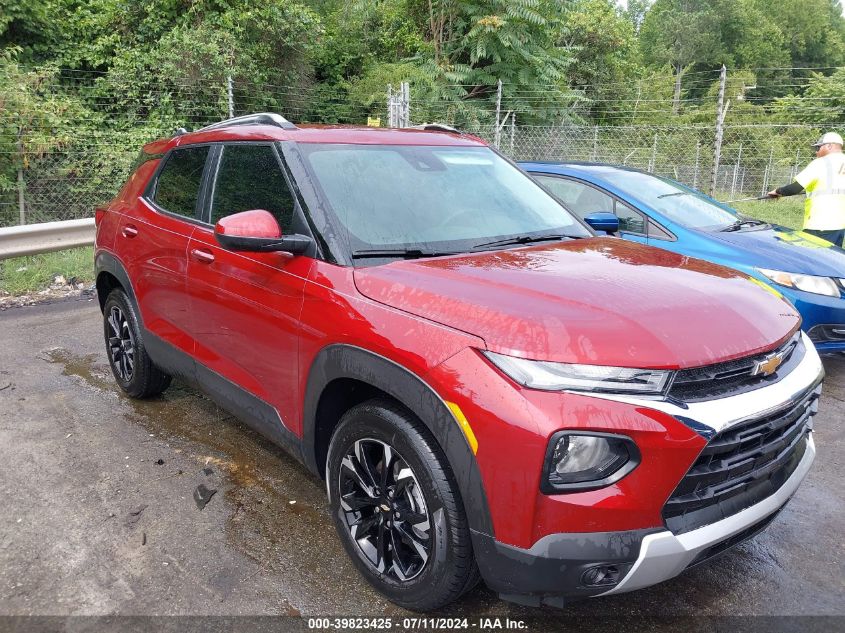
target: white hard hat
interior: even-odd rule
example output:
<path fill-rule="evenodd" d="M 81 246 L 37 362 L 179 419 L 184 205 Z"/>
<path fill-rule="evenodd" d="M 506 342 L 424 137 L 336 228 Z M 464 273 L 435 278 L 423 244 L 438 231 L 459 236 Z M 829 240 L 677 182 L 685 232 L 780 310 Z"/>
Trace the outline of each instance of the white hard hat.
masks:
<path fill-rule="evenodd" d="M 841 146 L 845 145 L 845 143 L 840 135 L 834 132 L 830 132 L 823 134 L 816 143 L 811 146 L 816 148 L 829 143 L 833 144 L 837 144 Z"/>

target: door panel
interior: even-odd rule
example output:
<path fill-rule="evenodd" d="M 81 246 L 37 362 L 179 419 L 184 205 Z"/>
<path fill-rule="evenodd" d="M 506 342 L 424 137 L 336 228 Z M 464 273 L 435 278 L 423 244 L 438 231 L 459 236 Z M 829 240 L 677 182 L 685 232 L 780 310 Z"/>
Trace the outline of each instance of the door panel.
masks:
<path fill-rule="evenodd" d="M 143 322 L 146 329 L 186 352 L 191 352 L 190 329 L 191 325 L 185 291 L 187 267 L 186 253 L 190 237 L 196 227 L 188 222 L 157 213 L 146 201 L 141 200 L 137 208 L 141 211 L 134 217 L 125 216 L 115 241 L 120 244 L 116 250 L 124 256 L 128 274 L 133 283 Z"/>
<path fill-rule="evenodd" d="M 311 258 L 280 253 L 256 253 L 227 251 L 216 242 L 211 225 L 202 225 L 193 233 L 188 250 L 188 289 L 196 358 L 199 363 L 274 407 L 287 429 L 297 429 L 300 412 L 297 398 L 299 329 L 305 282 L 313 262 Z M 266 209 L 277 219 L 283 232 L 290 232 L 295 205 L 275 150 L 271 145 L 242 143 L 223 146 L 205 214 L 213 222 L 233 213 L 255 209 Z"/>
<path fill-rule="evenodd" d="M 196 226 L 201 186 L 210 150 L 209 146 L 196 146 L 169 152 L 150 190 L 137 200 L 136 213 L 124 216 L 116 238 L 115 250 L 122 256 L 137 297 L 142 320 L 146 329 L 181 350 L 190 353 L 194 350 L 191 335 L 191 322 L 186 294 L 187 250 L 190 237 Z"/>
<path fill-rule="evenodd" d="M 299 417 L 297 398 L 299 321 L 302 307 L 305 280 L 314 260 L 306 257 L 294 257 L 280 253 L 239 253 L 228 251 L 218 245 L 210 228 L 199 227 L 190 239 L 188 265 L 190 306 L 193 317 L 194 356 L 198 362 L 273 406 L 288 429 L 293 429 Z"/>

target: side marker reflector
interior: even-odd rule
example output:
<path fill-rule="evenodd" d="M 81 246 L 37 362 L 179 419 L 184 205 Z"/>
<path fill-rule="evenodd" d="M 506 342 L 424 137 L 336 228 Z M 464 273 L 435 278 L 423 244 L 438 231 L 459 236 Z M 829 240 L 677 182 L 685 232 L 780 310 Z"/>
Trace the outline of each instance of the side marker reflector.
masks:
<path fill-rule="evenodd" d="M 477 454 L 478 447 L 478 443 L 473 431 L 468 421 L 459 406 L 452 402 L 446 402 L 446 403 L 459 425 L 469 444 L 473 454 Z"/>

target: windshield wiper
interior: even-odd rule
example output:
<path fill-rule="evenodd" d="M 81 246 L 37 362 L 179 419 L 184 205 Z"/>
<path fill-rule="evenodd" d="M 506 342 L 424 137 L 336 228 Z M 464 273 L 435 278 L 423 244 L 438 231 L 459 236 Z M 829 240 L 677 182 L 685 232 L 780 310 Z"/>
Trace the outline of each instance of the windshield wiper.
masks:
<path fill-rule="evenodd" d="M 658 195 L 657 198 L 660 199 L 667 197 L 679 196 L 684 195 L 690 195 L 690 193 L 689 192 L 679 191 L 680 192 L 676 192 Z"/>
<path fill-rule="evenodd" d="M 553 241 L 565 239 L 579 239 L 587 236 L 582 236 L 566 234 L 554 234 L 552 235 L 531 236 L 523 235 L 477 244 L 473 248 L 473 250 L 486 247 L 525 244 L 546 241 Z"/>
<path fill-rule="evenodd" d="M 363 258 L 381 258 L 398 257 L 406 259 L 412 259 L 426 257 L 433 257 L 459 254 L 455 252 L 439 251 L 431 251 L 420 249 L 363 249 L 354 251 L 350 254 L 354 259 Z"/>
<path fill-rule="evenodd" d="M 739 219 L 727 226 L 719 230 L 722 232 L 732 232 L 737 231 L 743 226 L 757 226 L 766 224 L 765 222 L 754 219 L 747 218 L 743 219 Z"/>

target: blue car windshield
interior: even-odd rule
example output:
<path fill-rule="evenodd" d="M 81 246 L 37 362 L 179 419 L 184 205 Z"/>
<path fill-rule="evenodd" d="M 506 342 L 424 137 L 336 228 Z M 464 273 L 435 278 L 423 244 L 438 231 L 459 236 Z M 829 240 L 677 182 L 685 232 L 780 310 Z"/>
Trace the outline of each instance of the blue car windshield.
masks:
<path fill-rule="evenodd" d="M 520 236 L 564 235 L 574 237 L 587 237 L 592 234 L 553 198 L 521 171 L 486 147 L 325 144 L 301 144 L 300 148 L 328 205 L 348 237 L 350 250 L 373 249 L 412 249 L 465 252 L 485 243 Z"/>
<path fill-rule="evenodd" d="M 716 203 L 702 193 L 669 180 L 649 174 L 634 171 L 618 170 L 609 178 L 619 189 L 636 198 L 675 223 L 690 228 L 706 230 L 718 230 L 735 223 L 737 216 Z"/>

